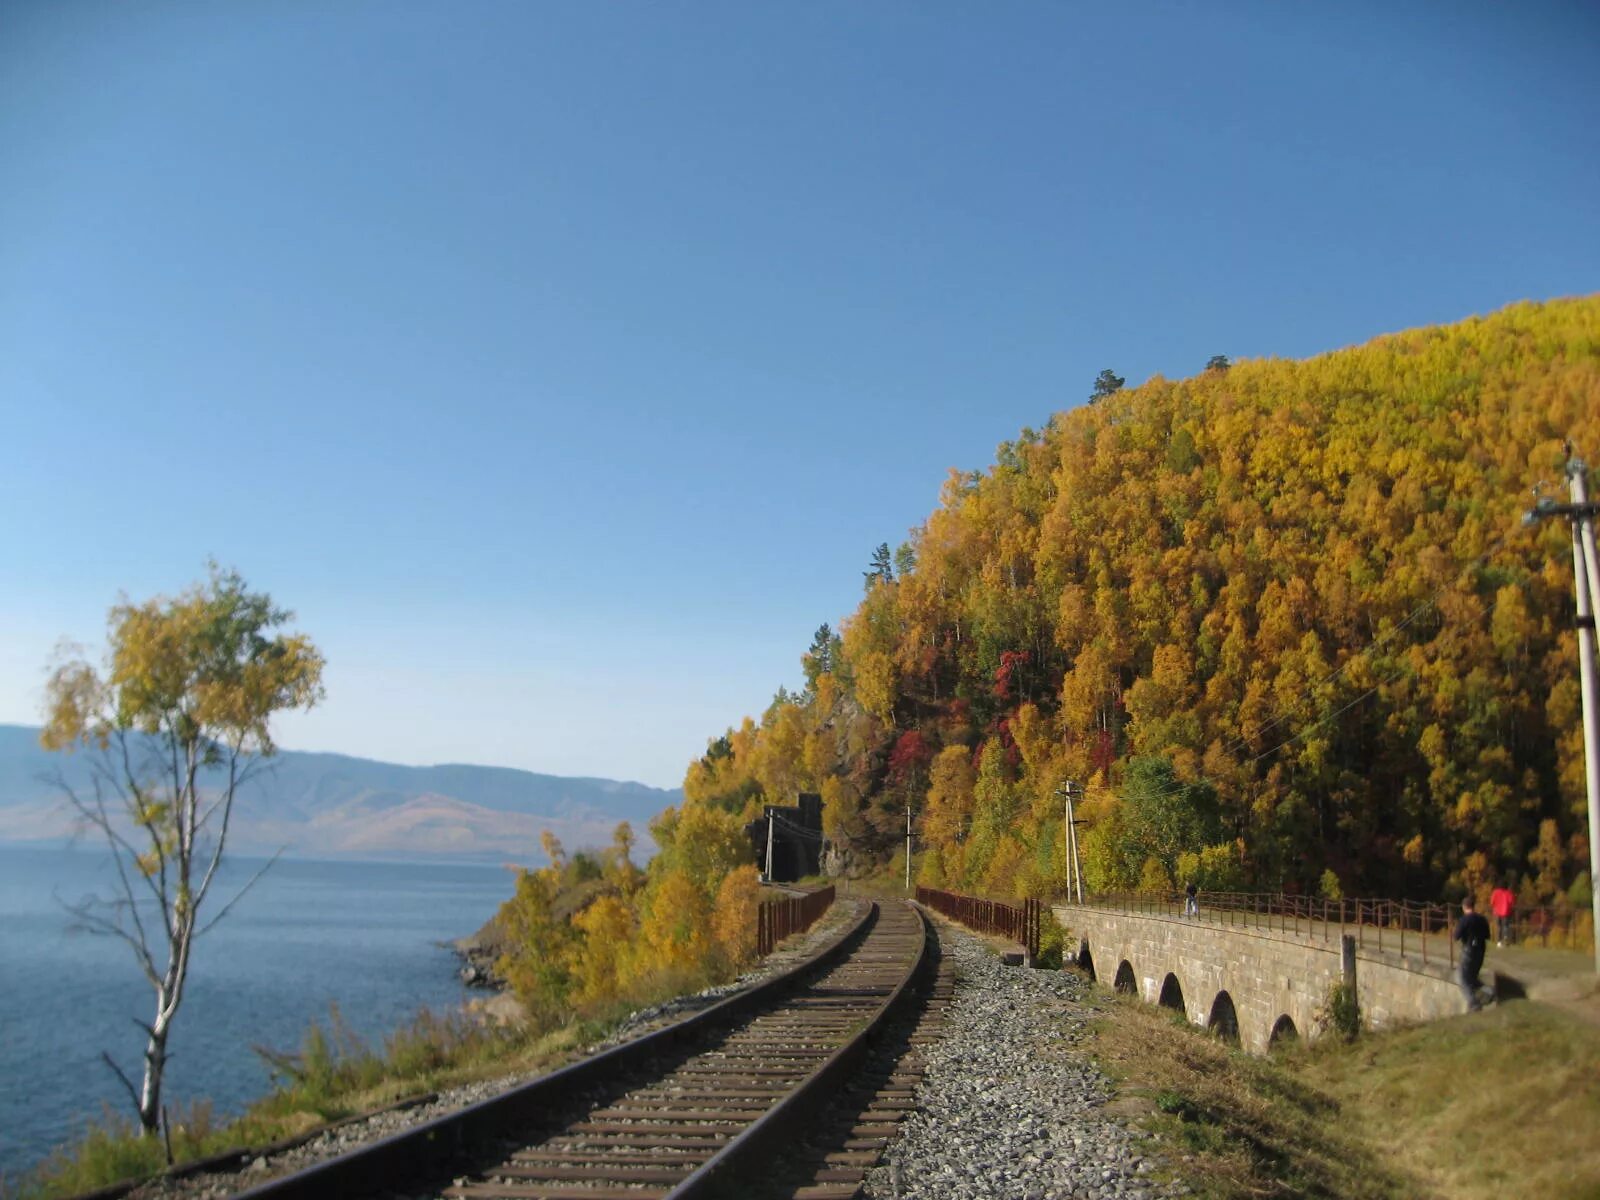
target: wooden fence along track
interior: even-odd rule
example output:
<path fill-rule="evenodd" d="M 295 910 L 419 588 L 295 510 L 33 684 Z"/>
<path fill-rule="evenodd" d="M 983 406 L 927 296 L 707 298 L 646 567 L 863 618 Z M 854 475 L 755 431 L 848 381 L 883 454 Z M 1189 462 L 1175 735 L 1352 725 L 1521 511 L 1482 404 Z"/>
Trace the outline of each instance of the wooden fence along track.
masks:
<path fill-rule="evenodd" d="M 997 935 L 1017 942 L 1023 949 L 1025 962 L 1031 965 L 1039 958 L 1042 927 L 1042 900 L 1026 899 L 1017 904 L 918 886 L 916 890 L 917 901 L 974 931 Z"/>
<path fill-rule="evenodd" d="M 835 888 L 831 884 L 801 896 L 788 896 L 762 903 L 758 908 L 757 955 L 762 958 L 771 953 L 779 943 L 788 937 L 806 930 L 820 918 L 834 902 Z"/>
<path fill-rule="evenodd" d="M 513 1091 L 243 1194 L 251 1200 L 306 1200 L 417 1190 L 419 1183 L 457 1179 L 443 1194 L 455 1200 L 681 1200 L 716 1195 L 745 1195 L 767 1159 L 848 1080 L 870 1049 L 874 1034 L 894 1015 L 930 954 L 930 936 L 921 914 L 907 904 L 872 905 L 854 925 L 816 956 L 780 977 L 664 1029 L 569 1066 Z"/>

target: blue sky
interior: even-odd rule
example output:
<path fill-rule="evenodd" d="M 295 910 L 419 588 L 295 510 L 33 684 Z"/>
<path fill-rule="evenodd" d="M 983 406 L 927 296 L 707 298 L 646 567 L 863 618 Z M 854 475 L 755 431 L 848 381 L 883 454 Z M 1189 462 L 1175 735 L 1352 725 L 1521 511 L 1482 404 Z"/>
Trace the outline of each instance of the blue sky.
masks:
<path fill-rule="evenodd" d="M 897 542 L 932 509 L 947 469 L 986 467 L 997 443 L 1084 399 L 1095 373 L 1190 375 L 1212 354 L 1305 356 L 1389 331 L 1600 287 L 1600 11 L 1587 4 L 491 4 L 87 4 L 41 0 L 0 6 L 0 721 L 36 722 L 44 664 L 60 636 L 95 644 L 113 600 L 179 590 L 215 555 L 292 608 L 329 656 L 327 704 L 281 723 L 282 743 L 409 762 L 472 761 L 675 785 L 707 739 L 794 683 L 812 631 L 852 610 L 872 546 Z"/>

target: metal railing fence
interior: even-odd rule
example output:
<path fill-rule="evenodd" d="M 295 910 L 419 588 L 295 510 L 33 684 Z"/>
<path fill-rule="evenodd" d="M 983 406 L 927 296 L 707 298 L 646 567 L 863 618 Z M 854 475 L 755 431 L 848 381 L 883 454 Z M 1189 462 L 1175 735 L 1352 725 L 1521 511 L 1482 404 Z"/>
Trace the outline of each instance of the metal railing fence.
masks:
<path fill-rule="evenodd" d="M 915 899 L 920 903 L 975 931 L 1001 936 L 1017 942 L 1022 946 L 1030 964 L 1038 959 L 1040 947 L 1043 902 L 1035 898 L 1013 903 L 918 886 Z"/>
<path fill-rule="evenodd" d="M 787 896 L 763 902 L 758 908 L 757 950 L 758 956 L 766 956 L 785 938 L 809 929 L 830 907 L 835 897 L 835 888 L 831 884 L 801 896 Z"/>
<path fill-rule="evenodd" d="M 1358 948 L 1418 955 L 1424 964 L 1435 961 L 1455 967 L 1456 945 L 1452 935 L 1462 910 L 1458 904 L 1379 899 L 1332 899 L 1264 893 L 1202 892 L 1197 895 L 1198 912 L 1191 918 L 1217 924 L 1336 942 L 1347 934 L 1355 938 Z M 1583 928 L 1586 913 L 1561 913 L 1545 908 L 1515 908 L 1510 931 L 1514 943 L 1565 944 L 1581 950 L 1592 945 L 1592 932 Z M 1185 913 L 1186 897 L 1180 893 L 1151 894 L 1107 893 L 1089 897 L 1085 905 L 1111 908 L 1127 913 L 1179 916 Z M 1493 915 L 1485 914 L 1494 934 Z"/>

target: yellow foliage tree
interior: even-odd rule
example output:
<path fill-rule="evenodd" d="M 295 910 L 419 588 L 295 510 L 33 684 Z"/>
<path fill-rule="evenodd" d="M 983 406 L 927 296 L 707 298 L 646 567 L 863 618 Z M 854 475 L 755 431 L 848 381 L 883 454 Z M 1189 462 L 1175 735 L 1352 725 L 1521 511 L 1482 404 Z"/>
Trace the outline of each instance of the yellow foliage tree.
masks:
<path fill-rule="evenodd" d="M 274 631 L 294 618 L 263 593 L 251 593 L 239 573 L 212 564 L 209 579 L 175 598 L 119 603 L 109 611 L 105 672 L 74 656 L 57 664 L 46 685 L 46 722 L 39 741 L 48 750 L 86 753 L 95 759 L 92 793 L 58 782 L 85 827 L 104 837 L 116 866 L 117 892 L 71 906 L 82 926 L 124 940 L 156 997 L 152 1019 L 136 1022 L 145 1032 L 143 1081 L 137 1087 L 107 1051 L 102 1055 L 128 1090 L 145 1137 L 158 1129 L 168 1037 L 185 995 L 195 940 L 228 912 L 234 900 L 209 904 L 227 848 L 230 819 L 237 791 L 275 751 L 269 723 L 278 712 L 310 708 L 322 698 L 323 657 L 306 635 Z"/>
<path fill-rule="evenodd" d="M 660 818 L 651 826 L 660 850 L 660 872 L 680 874 L 710 899 L 727 872 L 751 859 L 751 846 L 745 834 L 743 814 L 724 810 L 702 803 L 688 802 L 668 820 Z"/>
<path fill-rule="evenodd" d="M 702 887 L 681 870 L 668 870 L 656 879 L 646 891 L 638 944 L 645 955 L 639 974 L 668 979 L 674 983 L 698 981 L 710 973 L 711 953 L 716 945 L 709 926 L 710 903 Z"/>
<path fill-rule="evenodd" d="M 575 987 L 571 1001 L 578 1012 L 595 1016 L 614 1004 L 624 995 L 636 928 L 634 914 L 629 904 L 619 895 L 605 895 L 596 899 L 572 918 L 572 924 L 582 936 L 582 941 L 569 952 L 569 972 Z"/>
<path fill-rule="evenodd" d="M 712 926 L 713 937 L 727 964 L 734 970 L 742 969 L 756 957 L 758 911 L 761 901 L 761 890 L 756 867 L 746 864 L 725 874 L 716 896 Z"/>
<path fill-rule="evenodd" d="M 554 865 L 537 870 L 518 869 L 514 895 L 500 906 L 496 917 L 507 947 L 495 964 L 497 973 L 508 982 L 529 1015 L 539 1026 L 551 1026 L 564 1019 L 570 1010 L 571 967 L 577 934 L 570 922 L 554 913 L 561 878 L 559 868 Z"/>
<path fill-rule="evenodd" d="M 1138 888 L 1141 893 L 1156 895 L 1164 894 L 1171 891 L 1173 886 L 1172 878 L 1164 864 L 1156 856 L 1150 856 L 1143 862 Z"/>

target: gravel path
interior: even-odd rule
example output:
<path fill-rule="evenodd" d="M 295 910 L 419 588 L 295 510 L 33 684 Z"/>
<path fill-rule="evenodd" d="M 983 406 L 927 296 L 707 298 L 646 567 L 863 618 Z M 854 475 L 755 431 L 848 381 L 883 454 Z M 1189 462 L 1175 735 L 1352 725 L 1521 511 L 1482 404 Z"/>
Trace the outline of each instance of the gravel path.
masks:
<path fill-rule="evenodd" d="M 1004 967 L 991 949 L 975 937 L 940 920 L 942 952 L 956 960 L 956 983 L 943 1038 L 925 1049 L 926 1073 L 916 1095 L 921 1109 L 903 1122 L 901 1135 L 868 1178 L 865 1195 L 875 1200 L 1145 1200 L 1190 1194 L 1182 1183 L 1159 1183 L 1152 1177 L 1164 1164 L 1154 1157 L 1143 1136 L 1103 1110 L 1112 1088 L 1083 1047 L 1092 1013 L 1083 1000 L 1092 983 L 1075 973 Z"/>

